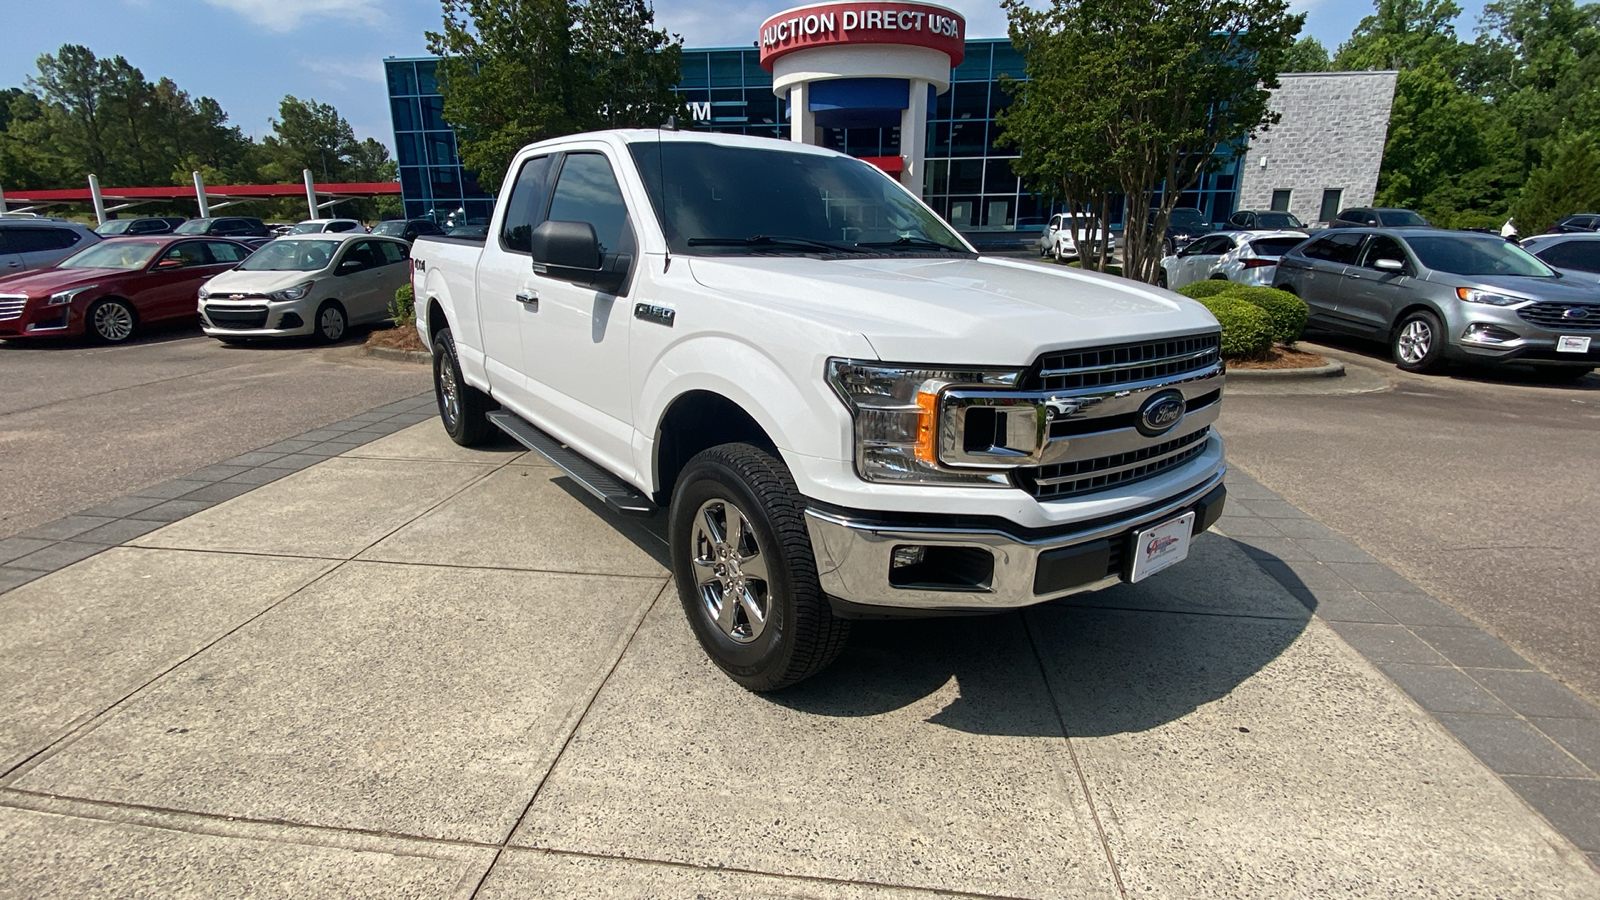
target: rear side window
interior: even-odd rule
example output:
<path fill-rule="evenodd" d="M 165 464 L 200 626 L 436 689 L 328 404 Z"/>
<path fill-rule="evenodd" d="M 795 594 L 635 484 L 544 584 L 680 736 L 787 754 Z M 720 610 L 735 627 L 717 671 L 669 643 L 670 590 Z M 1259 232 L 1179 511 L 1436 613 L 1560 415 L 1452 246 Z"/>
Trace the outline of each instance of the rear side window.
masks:
<path fill-rule="evenodd" d="M 1280 257 L 1304 241 L 1300 238 L 1267 238 L 1252 241 L 1250 245 L 1252 252 L 1259 257 Z"/>
<path fill-rule="evenodd" d="M 1553 266 L 1581 271 L 1600 273 L 1600 241 L 1574 240 L 1557 244 L 1541 252 L 1535 254 L 1543 261 Z"/>
<path fill-rule="evenodd" d="M 531 159 L 524 163 L 511 190 L 501 230 L 501 247 L 509 252 L 529 253 L 531 248 L 530 242 L 532 229 L 542 220 L 544 202 L 547 192 L 548 172 L 552 158 L 545 156 Z"/>
<path fill-rule="evenodd" d="M 239 245 L 220 241 L 204 242 L 214 264 L 229 264 L 241 262 L 250 252 Z"/>
<path fill-rule="evenodd" d="M 1353 264 L 1365 235 L 1358 233 L 1339 233 L 1316 239 L 1302 250 L 1302 254 L 1308 258 L 1327 261 L 1340 264 Z"/>
<path fill-rule="evenodd" d="M 407 253 L 406 248 L 398 244 L 387 241 L 372 241 L 381 254 L 381 264 L 386 265 L 401 263 L 407 259 Z"/>
<path fill-rule="evenodd" d="M 10 252 L 23 253 L 52 251 L 70 248 L 79 242 L 80 236 L 72 230 L 63 228 L 21 228 L 7 231 Z"/>

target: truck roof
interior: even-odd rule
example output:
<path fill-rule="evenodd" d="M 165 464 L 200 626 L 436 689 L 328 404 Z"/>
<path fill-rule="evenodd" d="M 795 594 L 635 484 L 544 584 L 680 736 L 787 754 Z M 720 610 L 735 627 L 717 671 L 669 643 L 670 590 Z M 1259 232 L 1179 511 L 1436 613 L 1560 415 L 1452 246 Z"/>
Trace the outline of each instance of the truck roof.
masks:
<path fill-rule="evenodd" d="M 780 150 L 818 155 L 849 157 L 847 155 L 831 149 L 780 139 L 703 131 L 629 128 L 566 135 L 539 142 L 523 149 L 555 147 L 574 142 L 599 139 L 622 144 L 665 142 L 691 142 L 733 147 Z"/>

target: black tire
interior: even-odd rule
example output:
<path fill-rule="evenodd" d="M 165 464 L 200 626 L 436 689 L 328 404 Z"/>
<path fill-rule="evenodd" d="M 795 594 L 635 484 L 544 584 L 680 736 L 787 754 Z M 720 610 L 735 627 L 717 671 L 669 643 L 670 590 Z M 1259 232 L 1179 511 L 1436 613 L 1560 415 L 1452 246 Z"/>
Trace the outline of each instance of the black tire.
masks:
<path fill-rule="evenodd" d="M 130 303 L 120 298 L 108 298 L 97 301 L 87 309 L 85 323 L 87 332 L 97 340 L 103 343 L 113 344 L 126 342 L 136 333 L 138 326 L 138 316 Z"/>
<path fill-rule="evenodd" d="M 1157 285 L 1162 288 L 1168 288 L 1169 283 L 1167 274 L 1163 266 L 1157 270 Z"/>
<path fill-rule="evenodd" d="M 348 332 L 348 316 L 342 304 L 335 300 L 327 300 L 318 307 L 313 323 L 314 335 L 319 342 L 330 344 L 336 343 L 344 339 Z"/>
<path fill-rule="evenodd" d="M 1396 324 L 1391 335 L 1391 351 L 1398 368 L 1404 371 L 1418 373 L 1438 372 L 1443 366 L 1445 346 L 1447 340 L 1443 325 L 1436 314 L 1428 310 L 1415 310 L 1403 316 Z"/>
<path fill-rule="evenodd" d="M 432 350 L 435 393 L 441 420 L 448 435 L 459 445 L 469 447 L 482 445 L 497 431 L 486 418 L 486 414 L 498 406 L 488 395 L 466 383 L 462 377 L 450 328 L 443 328 L 436 334 Z"/>
<path fill-rule="evenodd" d="M 1163 241 L 1162 248 L 1163 257 L 1172 256 L 1176 255 L 1176 243 L 1171 239 L 1167 239 Z"/>
<path fill-rule="evenodd" d="M 749 444 L 725 444 L 703 451 L 691 459 L 677 481 L 670 509 L 670 552 L 679 595 L 691 627 L 707 655 L 737 683 L 755 692 L 779 690 L 818 673 L 836 658 L 849 636 L 849 623 L 834 616 L 820 583 L 804 517 L 804 504 L 785 465 L 770 453 Z M 748 525 L 716 542 L 714 528 L 728 529 L 730 504 Z M 749 602 L 736 602 L 730 590 L 739 590 Z M 758 570 L 752 563 L 766 560 Z"/>

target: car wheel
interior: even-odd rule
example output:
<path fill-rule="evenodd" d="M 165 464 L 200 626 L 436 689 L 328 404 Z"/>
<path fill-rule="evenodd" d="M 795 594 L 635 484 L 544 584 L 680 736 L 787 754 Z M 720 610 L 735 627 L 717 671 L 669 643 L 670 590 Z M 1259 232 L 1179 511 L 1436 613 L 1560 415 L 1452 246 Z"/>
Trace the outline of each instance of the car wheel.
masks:
<path fill-rule="evenodd" d="M 435 337 L 432 350 L 434 383 L 438 408 L 446 432 L 457 445 L 470 447 L 484 444 L 495 430 L 484 415 L 497 407 L 491 396 L 466 383 L 462 377 L 451 330 L 444 327 Z"/>
<path fill-rule="evenodd" d="M 131 305 L 126 301 L 116 298 L 111 298 L 96 302 L 87 312 L 88 328 L 96 338 L 106 343 L 120 343 L 126 341 L 133 336 L 137 325 L 137 316 Z"/>
<path fill-rule="evenodd" d="M 1168 288 L 1169 284 L 1168 275 L 1164 268 L 1159 268 L 1157 274 L 1157 285 L 1162 288 Z"/>
<path fill-rule="evenodd" d="M 315 321 L 316 325 L 315 335 L 323 343 L 336 343 L 344 338 L 348 325 L 347 315 L 342 305 L 335 301 L 330 300 L 324 302 L 317 310 Z"/>
<path fill-rule="evenodd" d="M 1409 372 L 1424 373 L 1438 370 L 1443 362 L 1445 335 L 1443 327 L 1438 317 L 1430 311 L 1418 310 L 1408 314 L 1398 323 L 1393 332 L 1392 345 L 1393 356 L 1399 368 Z"/>
<path fill-rule="evenodd" d="M 1163 240 L 1162 249 L 1162 253 L 1164 257 L 1169 256 L 1174 256 L 1176 253 L 1176 249 L 1175 242 L 1170 239 Z"/>
<path fill-rule="evenodd" d="M 703 451 L 691 459 L 677 482 L 670 509 L 670 550 L 678 593 L 693 632 L 708 656 L 738 684 L 752 691 L 778 690 L 818 673 L 840 653 L 849 634 L 849 622 L 835 617 L 820 585 L 804 516 L 804 504 L 785 465 L 770 453 L 749 444 L 726 444 Z"/>

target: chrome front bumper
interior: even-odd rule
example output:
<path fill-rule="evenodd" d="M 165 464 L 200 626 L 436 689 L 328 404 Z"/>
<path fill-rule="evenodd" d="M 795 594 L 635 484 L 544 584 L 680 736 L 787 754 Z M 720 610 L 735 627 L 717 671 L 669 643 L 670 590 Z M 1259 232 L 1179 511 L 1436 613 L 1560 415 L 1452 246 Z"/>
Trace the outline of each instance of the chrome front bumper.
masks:
<path fill-rule="evenodd" d="M 1018 608 L 1077 593 L 1107 587 L 1124 579 L 1131 540 L 1136 532 L 1195 509 L 1195 535 L 1213 525 L 1225 502 L 1222 469 L 1203 483 L 1166 502 L 1111 521 L 1091 522 L 1083 528 L 1038 538 L 1021 537 L 1003 530 L 882 524 L 847 514 L 808 508 L 806 518 L 823 590 L 848 612 L 870 612 L 871 608 L 918 611 L 997 611 Z M 897 548 L 925 547 L 934 552 L 958 550 L 968 559 L 980 559 L 984 551 L 992 556 L 992 571 L 963 585 L 895 584 L 891 576 Z"/>

